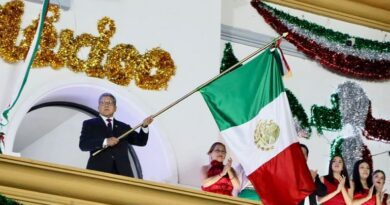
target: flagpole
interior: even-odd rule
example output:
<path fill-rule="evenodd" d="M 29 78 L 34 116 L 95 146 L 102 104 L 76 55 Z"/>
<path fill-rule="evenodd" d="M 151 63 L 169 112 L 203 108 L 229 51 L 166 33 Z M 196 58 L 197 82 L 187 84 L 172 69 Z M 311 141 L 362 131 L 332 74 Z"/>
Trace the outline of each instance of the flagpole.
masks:
<path fill-rule="evenodd" d="M 279 40 L 287 36 L 289 34 L 286 32 L 281 35 L 275 38 L 270 42 L 261 48 L 258 49 L 241 60 L 221 73 L 204 83 L 199 86 L 185 95 L 175 101 L 162 109 L 151 116 L 153 118 L 157 117 L 158 116 L 177 104 L 190 96 L 201 89 L 202 88 L 214 81 L 223 75 L 232 70 L 249 59 L 256 55 L 267 48 L 273 45 Z M 141 123 L 136 126 L 123 134 L 117 138 L 120 140 L 126 137 L 130 133 L 142 126 L 143 123 Z M 105 147 L 93 153 L 92 156 L 95 156 L 107 148 L 108 147 Z"/>

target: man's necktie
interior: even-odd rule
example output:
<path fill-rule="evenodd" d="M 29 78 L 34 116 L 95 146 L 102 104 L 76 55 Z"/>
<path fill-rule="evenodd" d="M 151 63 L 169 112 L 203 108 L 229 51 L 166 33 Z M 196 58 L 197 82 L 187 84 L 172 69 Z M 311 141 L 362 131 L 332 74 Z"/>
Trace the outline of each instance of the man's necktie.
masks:
<path fill-rule="evenodd" d="M 107 124 L 107 129 L 110 137 L 114 136 L 113 135 L 112 122 L 111 123 L 112 119 L 106 119 L 108 123 Z"/>

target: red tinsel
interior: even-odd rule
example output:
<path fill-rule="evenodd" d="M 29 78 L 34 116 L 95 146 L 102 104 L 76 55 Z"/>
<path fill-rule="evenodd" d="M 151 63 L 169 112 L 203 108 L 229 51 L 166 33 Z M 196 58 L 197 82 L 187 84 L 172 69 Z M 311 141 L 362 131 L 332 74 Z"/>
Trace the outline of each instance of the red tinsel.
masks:
<path fill-rule="evenodd" d="M 362 155 L 362 159 L 367 162 L 368 162 L 371 168 L 373 168 L 373 163 L 372 156 L 370 151 L 366 145 L 363 145 Z"/>
<path fill-rule="evenodd" d="M 363 134 L 367 139 L 381 141 L 386 143 L 390 143 L 390 121 L 385 120 L 381 119 L 376 119 L 372 116 L 372 112 L 371 103 L 370 101 L 369 109 L 365 123 L 365 129 L 363 132 Z"/>
<path fill-rule="evenodd" d="M 335 52 L 321 46 L 312 39 L 308 39 L 297 34 L 290 30 L 280 21 L 260 5 L 264 4 L 256 0 L 252 0 L 251 5 L 257 9 L 258 13 L 263 16 L 264 20 L 280 34 L 287 32 L 290 34 L 285 38 L 297 47 L 297 49 L 301 51 L 310 58 L 317 61 L 332 71 L 346 76 L 368 80 L 385 80 L 390 79 L 390 62 L 383 60 L 379 61 L 362 59 L 358 57 Z"/>

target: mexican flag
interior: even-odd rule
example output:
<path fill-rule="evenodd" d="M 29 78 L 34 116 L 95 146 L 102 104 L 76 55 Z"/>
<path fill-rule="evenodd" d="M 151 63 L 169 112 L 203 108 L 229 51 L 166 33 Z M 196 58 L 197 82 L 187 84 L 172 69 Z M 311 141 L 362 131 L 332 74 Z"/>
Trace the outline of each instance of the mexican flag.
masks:
<path fill-rule="evenodd" d="M 200 90 L 200 91 L 212 114 L 228 147 L 238 159 L 246 174 L 260 196 L 263 203 L 267 205 L 296 205 L 308 195 L 314 191 L 314 184 L 297 139 L 297 135 L 287 97 L 281 76 L 283 67 L 281 58 L 278 52 L 267 49 L 252 60 L 234 71 L 224 75 Z"/>

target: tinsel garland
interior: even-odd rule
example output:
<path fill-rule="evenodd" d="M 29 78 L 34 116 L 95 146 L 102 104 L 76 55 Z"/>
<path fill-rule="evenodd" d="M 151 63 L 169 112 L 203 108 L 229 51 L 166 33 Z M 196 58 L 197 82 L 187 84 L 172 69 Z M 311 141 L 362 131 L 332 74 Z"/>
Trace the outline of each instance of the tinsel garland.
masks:
<path fill-rule="evenodd" d="M 379 141 L 386 143 L 390 143 L 390 122 L 389 120 L 379 119 L 375 119 L 372 115 L 371 101 L 369 104 L 369 109 L 367 115 L 367 117 L 365 123 L 365 130 L 364 128 L 363 134 L 367 139 Z"/>
<path fill-rule="evenodd" d="M 275 14 L 277 10 L 272 8 L 272 13 L 270 7 L 257 0 L 252 0 L 252 5 L 263 17 L 267 23 L 279 33 L 289 32 L 289 35 L 285 38 L 292 43 L 301 51 L 314 60 L 316 60 L 330 70 L 343 75 L 368 80 L 383 80 L 390 79 L 390 61 L 382 59 L 379 60 L 367 59 L 341 52 L 341 50 L 337 48 L 330 49 L 321 45 L 319 41 L 311 38 L 312 34 L 304 36 L 297 34 L 305 32 L 289 29 L 287 25 L 283 23 L 281 19 Z M 381 52 L 385 52 L 390 51 L 390 47 L 388 43 L 382 45 L 384 46 L 375 46 L 375 48 L 379 47 Z M 326 34 L 329 29 L 325 31 L 325 27 L 322 33 Z"/>
<path fill-rule="evenodd" d="M 340 98 L 340 110 L 342 118 L 342 125 L 350 124 L 356 128 L 363 129 L 365 124 L 366 119 L 369 106 L 369 100 L 363 89 L 355 82 L 347 81 L 347 82 L 340 84 L 337 89 L 337 93 Z"/>
<path fill-rule="evenodd" d="M 298 136 L 306 138 L 310 138 L 312 131 L 309 122 L 308 117 L 303 107 L 295 96 L 290 90 L 286 89 L 286 92 L 292 114 L 294 118 L 294 122 L 296 119 L 297 123 L 295 124 L 300 126 L 296 128 L 298 133 Z"/>
<path fill-rule="evenodd" d="M 390 42 L 380 42 L 375 40 L 371 40 L 358 37 L 332 30 L 316 24 L 299 18 L 288 14 L 282 11 L 275 9 L 265 4 L 261 6 L 263 7 L 274 14 L 274 15 L 283 20 L 302 29 L 306 30 L 313 34 L 317 36 L 322 36 L 329 40 L 329 41 L 336 42 L 339 44 L 345 44 L 348 40 L 352 39 L 356 40 L 352 46 L 354 48 L 362 50 L 369 50 L 376 51 L 382 53 L 386 53 L 390 52 Z"/>
<path fill-rule="evenodd" d="M 74 72 L 84 72 L 87 76 L 106 79 L 118 85 L 127 86 L 134 80 L 136 85 L 142 89 L 153 90 L 160 90 L 167 89 L 169 81 L 175 75 L 176 67 L 170 53 L 158 47 L 151 49 L 142 55 L 133 45 L 122 43 L 110 48 L 111 40 L 117 29 L 114 20 L 108 17 L 104 17 L 99 20 L 97 24 L 97 35 L 86 33 L 78 35 L 72 30 L 68 29 L 58 31 L 54 24 L 60 20 L 60 8 L 56 5 L 50 5 L 41 36 L 42 40 L 33 64 L 33 68 L 51 67 L 56 70 L 63 67 L 67 67 Z M 32 23 L 25 28 L 21 29 L 22 18 L 24 13 L 24 2 L 20 0 L 14 0 L 0 6 L 0 58 L 9 63 L 15 63 L 24 60 L 34 36 L 36 30 L 38 25 L 38 20 L 33 20 Z M 90 48 L 87 59 L 81 59 L 79 54 L 82 48 Z M 58 47 L 58 53 L 53 50 Z"/>
<path fill-rule="evenodd" d="M 223 53 L 223 57 L 221 61 L 220 72 L 221 73 L 237 63 L 239 61 L 234 54 L 231 43 L 229 42 L 228 41 L 225 45 L 225 48 Z M 238 65 L 237 67 L 239 67 Z"/>
<path fill-rule="evenodd" d="M 355 162 L 358 160 L 363 159 L 368 162 L 371 167 L 373 167 L 373 162 L 371 153 L 367 146 L 363 144 L 363 140 L 362 142 L 360 135 L 355 135 L 357 136 L 349 137 L 345 139 L 343 137 L 339 136 L 332 141 L 330 148 L 330 159 L 333 159 L 334 156 L 342 156 L 347 169 L 349 175 L 352 176 L 353 167 Z"/>
<path fill-rule="evenodd" d="M 332 141 L 330 149 L 330 159 L 332 159 L 336 156 L 342 156 L 342 150 L 341 146 L 344 140 L 341 136 L 340 136 L 336 138 Z"/>
<path fill-rule="evenodd" d="M 304 29 L 297 25 L 291 23 L 287 20 L 281 19 L 281 21 L 289 30 L 293 30 L 298 35 L 303 37 L 307 39 L 312 39 L 321 46 L 335 52 L 340 53 L 344 53 L 344 55 L 349 55 L 361 58 L 365 60 L 374 60 L 378 61 L 383 60 L 390 61 L 390 53 L 380 52 L 373 50 L 369 50 L 365 49 L 363 50 L 355 49 L 353 46 L 354 38 L 350 39 L 343 43 L 335 42 L 337 41 L 332 41 L 325 36 L 321 36 L 314 34 L 309 30 Z"/>
<path fill-rule="evenodd" d="M 363 149 L 364 145 L 360 135 L 358 134 L 350 137 L 344 138 L 341 148 L 342 154 L 347 170 L 350 175 L 351 176 L 353 169 L 354 163 L 358 160 L 362 159 Z"/>
<path fill-rule="evenodd" d="M 323 134 L 323 130 L 327 130 L 334 131 L 341 130 L 342 126 L 341 119 L 341 114 L 339 108 L 340 104 L 340 100 L 338 95 L 336 94 L 332 94 L 331 96 L 331 100 L 332 108 L 328 108 L 324 106 L 313 105 L 311 108 L 311 125 L 317 128 L 317 132 L 322 135 Z"/>

